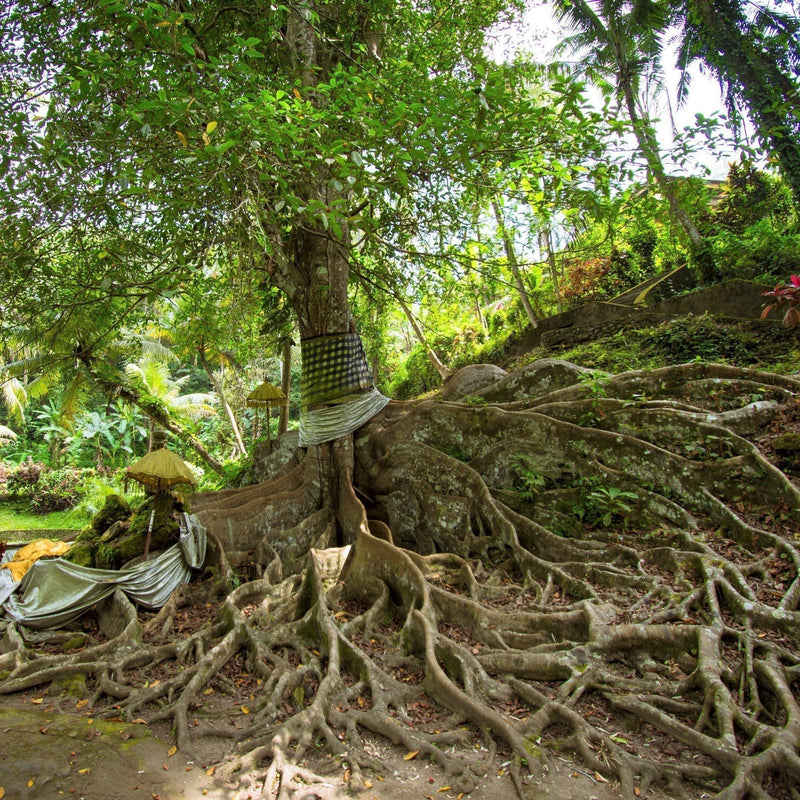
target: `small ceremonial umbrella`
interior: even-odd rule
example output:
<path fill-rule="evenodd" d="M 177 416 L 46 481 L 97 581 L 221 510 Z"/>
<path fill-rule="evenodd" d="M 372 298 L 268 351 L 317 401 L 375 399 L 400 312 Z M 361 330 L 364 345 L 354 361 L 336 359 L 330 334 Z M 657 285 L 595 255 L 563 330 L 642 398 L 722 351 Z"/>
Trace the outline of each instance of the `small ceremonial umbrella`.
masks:
<path fill-rule="evenodd" d="M 267 382 L 263 382 L 246 397 L 246 406 L 256 408 L 267 408 L 267 420 L 268 440 L 271 448 L 270 416 L 269 411 L 271 407 L 276 407 L 286 405 L 288 398 L 281 389 Z"/>
<path fill-rule="evenodd" d="M 195 484 L 196 481 L 188 465 L 176 454 L 162 447 L 151 451 L 134 464 L 126 469 L 127 475 L 142 484 L 155 495 L 168 491 L 171 487 L 182 484 Z M 143 558 L 147 560 L 155 510 L 155 501 L 150 517 Z"/>

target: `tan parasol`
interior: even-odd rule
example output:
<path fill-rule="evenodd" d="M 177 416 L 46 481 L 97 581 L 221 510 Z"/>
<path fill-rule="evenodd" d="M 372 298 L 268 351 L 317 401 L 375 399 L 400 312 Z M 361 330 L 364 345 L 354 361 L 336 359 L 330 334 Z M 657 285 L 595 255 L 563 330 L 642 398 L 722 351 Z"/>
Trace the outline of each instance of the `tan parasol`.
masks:
<path fill-rule="evenodd" d="M 182 484 L 196 484 L 196 481 L 188 465 L 176 454 L 162 446 L 151 451 L 134 464 L 126 469 L 126 475 L 144 485 L 147 490 L 156 495 L 167 491 L 174 486 Z M 143 559 L 147 560 L 155 512 L 155 499 L 149 521 Z"/>
<path fill-rule="evenodd" d="M 270 408 L 286 405 L 288 401 L 286 394 L 279 388 L 268 382 L 264 382 L 254 389 L 246 398 L 246 405 L 256 409 L 263 408 L 267 408 L 267 423 L 268 439 L 271 449 L 270 413 L 269 412 Z"/>
<path fill-rule="evenodd" d="M 126 469 L 127 475 L 141 483 L 148 489 L 156 493 L 165 491 L 173 486 L 187 483 L 195 485 L 196 481 L 188 465 L 176 454 L 162 447 L 148 453 L 136 463 Z"/>

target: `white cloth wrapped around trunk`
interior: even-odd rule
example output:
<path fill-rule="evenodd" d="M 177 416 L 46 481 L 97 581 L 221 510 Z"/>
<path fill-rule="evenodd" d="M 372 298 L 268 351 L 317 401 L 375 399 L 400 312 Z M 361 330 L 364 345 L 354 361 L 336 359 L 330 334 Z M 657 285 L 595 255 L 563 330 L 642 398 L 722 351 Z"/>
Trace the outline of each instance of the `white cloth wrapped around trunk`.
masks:
<path fill-rule="evenodd" d="M 301 340 L 302 365 L 299 445 L 305 447 L 323 443 L 351 433 L 363 425 L 390 402 L 374 386 L 360 337 L 354 331 L 310 338 Z"/>

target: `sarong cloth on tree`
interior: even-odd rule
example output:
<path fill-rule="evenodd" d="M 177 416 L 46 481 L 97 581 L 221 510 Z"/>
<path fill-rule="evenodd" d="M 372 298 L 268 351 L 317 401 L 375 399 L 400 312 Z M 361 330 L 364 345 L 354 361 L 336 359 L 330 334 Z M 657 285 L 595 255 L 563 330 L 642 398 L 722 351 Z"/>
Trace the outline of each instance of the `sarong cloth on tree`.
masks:
<path fill-rule="evenodd" d="M 179 542 L 154 558 L 121 570 L 103 570 L 84 567 L 62 559 L 41 559 L 32 564 L 20 583 L 14 582 L 11 570 L 0 569 L 0 601 L 5 616 L 29 628 L 40 630 L 62 627 L 78 617 L 117 589 L 121 589 L 128 597 L 143 607 L 153 609 L 162 607 L 177 587 L 190 581 L 193 569 L 199 569 L 205 560 L 206 542 L 206 529 L 198 524 L 192 516 L 183 514 Z"/>
<path fill-rule="evenodd" d="M 300 446 L 305 447 L 329 441 L 352 432 L 364 424 L 387 405 L 389 400 L 375 388 L 359 335 L 355 331 L 309 338 L 301 341 L 302 368 L 301 389 Z"/>

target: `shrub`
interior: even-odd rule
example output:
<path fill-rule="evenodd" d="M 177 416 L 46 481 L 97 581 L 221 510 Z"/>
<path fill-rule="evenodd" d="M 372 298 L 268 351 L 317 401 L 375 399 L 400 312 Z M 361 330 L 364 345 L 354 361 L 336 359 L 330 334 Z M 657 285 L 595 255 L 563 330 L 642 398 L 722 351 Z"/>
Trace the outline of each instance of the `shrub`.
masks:
<path fill-rule="evenodd" d="M 616 250 L 609 256 L 578 259 L 573 258 L 565 261 L 566 278 L 562 286 L 562 298 L 570 304 L 583 303 L 608 299 L 618 295 L 637 284 L 645 274 L 640 263 L 641 259 L 634 257 L 628 251 Z"/>
<path fill-rule="evenodd" d="M 740 233 L 721 230 L 710 240 L 715 262 L 723 279 L 740 278 L 738 279 L 771 282 L 782 276 L 800 271 L 800 234 L 782 229 L 775 229 L 769 220 L 761 220 Z"/>
<path fill-rule="evenodd" d="M 398 370 L 389 389 L 390 394 L 397 399 L 409 399 L 433 390 L 441 386 L 441 379 L 429 359 L 422 345 L 417 345 L 412 350 L 405 361 Z"/>
<path fill-rule="evenodd" d="M 762 293 L 770 301 L 762 313 L 762 318 L 766 318 L 772 310 L 777 310 L 784 313 L 783 322 L 785 327 L 795 328 L 800 322 L 800 276 L 791 275 L 789 284 L 778 284 L 774 290 Z"/>
<path fill-rule="evenodd" d="M 72 509 L 80 499 L 82 483 L 89 474 L 94 475 L 97 471 L 88 469 L 66 468 L 53 470 L 42 464 L 29 460 L 16 467 L 5 467 L 5 497 L 10 500 L 17 500 L 27 503 L 32 512 L 41 514 Z"/>

